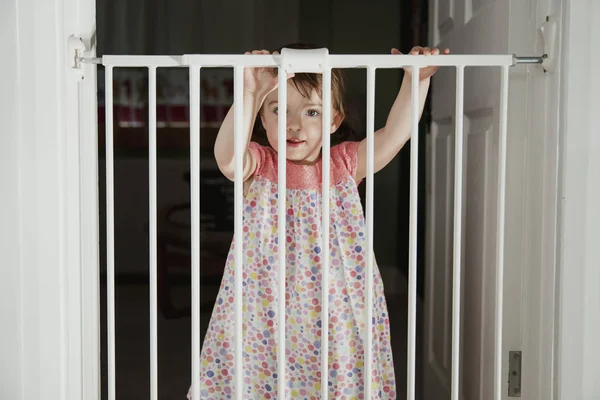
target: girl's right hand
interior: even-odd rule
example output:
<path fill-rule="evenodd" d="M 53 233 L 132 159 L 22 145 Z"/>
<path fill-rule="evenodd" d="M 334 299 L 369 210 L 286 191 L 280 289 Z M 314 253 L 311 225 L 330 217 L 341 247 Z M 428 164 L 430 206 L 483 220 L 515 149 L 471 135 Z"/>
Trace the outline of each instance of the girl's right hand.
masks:
<path fill-rule="evenodd" d="M 277 70 L 276 68 L 262 67 L 244 67 L 244 92 L 251 95 L 259 97 L 263 99 L 278 87 L 278 81 Z M 266 55 L 271 54 L 266 50 L 255 50 L 251 52 L 246 52 L 245 55 L 256 54 L 261 54 Z M 288 79 L 295 75 L 292 73 L 288 73 Z M 273 55 L 279 54 L 278 52 L 274 52 Z"/>

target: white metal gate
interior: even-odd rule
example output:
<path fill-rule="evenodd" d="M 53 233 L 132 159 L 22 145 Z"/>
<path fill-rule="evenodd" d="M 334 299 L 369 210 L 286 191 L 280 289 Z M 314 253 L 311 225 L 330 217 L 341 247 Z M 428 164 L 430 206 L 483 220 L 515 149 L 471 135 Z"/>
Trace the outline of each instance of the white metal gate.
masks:
<path fill-rule="evenodd" d="M 500 67 L 502 80 L 499 148 L 498 189 L 499 199 L 497 213 L 498 232 L 496 269 L 495 360 L 494 399 L 501 400 L 502 342 L 502 301 L 504 230 L 507 112 L 509 67 L 522 63 L 541 63 L 545 57 L 516 57 L 512 55 L 450 55 L 428 56 L 392 55 L 329 55 L 327 49 L 307 50 L 284 49 L 281 55 L 197 55 L 171 56 L 105 56 L 100 59 L 79 58 L 78 62 L 93 62 L 105 66 L 106 142 L 107 279 L 108 375 L 108 399 L 115 400 L 115 301 L 114 224 L 113 90 L 113 69 L 119 67 L 147 67 L 149 71 L 149 143 L 150 279 L 150 342 L 151 400 L 158 399 L 157 324 L 157 275 L 156 74 L 157 68 L 176 67 L 189 68 L 190 81 L 190 111 L 192 267 L 192 399 L 200 399 L 200 258 L 199 249 L 200 227 L 200 75 L 202 67 L 232 67 L 234 71 L 234 98 L 235 166 L 242 165 L 243 144 L 242 109 L 243 71 L 245 67 L 276 67 L 279 72 L 278 99 L 287 98 L 286 72 L 309 72 L 323 74 L 323 104 L 331 104 L 331 72 L 333 68 L 367 68 L 367 191 L 366 212 L 367 258 L 366 262 L 367 308 L 365 326 L 369 325 L 372 318 L 373 286 L 373 147 L 375 93 L 375 70 L 379 69 L 411 67 L 414 72 L 412 76 L 412 120 L 410 194 L 409 287 L 407 381 L 408 399 L 415 399 L 417 224 L 418 132 L 419 112 L 418 69 L 430 65 L 456 68 L 455 157 L 452 343 L 452 400 L 459 399 L 459 370 L 461 243 L 461 222 L 462 166 L 464 67 Z M 235 372 L 242 371 L 242 301 L 242 246 L 235 246 Z M 278 232 L 280 243 L 285 241 L 285 205 L 286 181 L 286 156 L 278 158 Z M 330 182 L 330 107 L 324 107 L 322 127 L 323 131 L 323 154 L 322 187 L 328 187 Z M 242 168 L 235 167 L 235 237 L 241 236 L 243 231 L 242 211 L 243 195 Z M 321 351 L 321 398 L 328 398 L 328 352 Z M 280 245 L 278 257 L 279 266 L 278 296 L 285 298 L 285 249 Z M 371 399 L 372 377 L 371 351 L 365 351 L 365 399 Z M 278 398 L 285 398 L 286 378 L 285 357 L 278 357 Z M 283 112 L 278 118 L 279 154 L 285 155 L 286 116 Z M 285 354 L 285 324 L 278 324 L 278 354 Z M 329 221 L 329 191 L 323 190 L 322 221 Z M 241 373 L 235 373 L 235 398 L 241 400 L 243 382 Z M 322 291 L 322 311 L 328 321 L 329 301 L 327 291 Z M 329 224 L 322 223 L 322 249 L 328 246 Z M 328 322 L 322 325 L 322 348 L 328 347 Z M 371 349 L 373 340 L 371 329 L 365 329 L 365 348 Z M 285 321 L 285 301 L 279 301 L 279 316 Z M 323 257 L 322 270 L 327 271 L 329 267 L 328 257 Z M 323 274 L 322 287 L 329 287 L 328 274 Z"/>

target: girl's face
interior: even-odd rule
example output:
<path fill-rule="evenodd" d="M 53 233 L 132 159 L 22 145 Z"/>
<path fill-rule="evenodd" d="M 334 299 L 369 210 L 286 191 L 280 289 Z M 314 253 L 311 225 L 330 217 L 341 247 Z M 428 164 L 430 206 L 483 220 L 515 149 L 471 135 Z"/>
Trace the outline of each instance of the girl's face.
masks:
<path fill-rule="evenodd" d="M 311 164 L 318 160 L 322 144 L 322 101 L 317 92 L 313 90 L 309 99 L 303 96 L 296 88 L 292 81 L 288 81 L 287 96 L 287 138 L 286 155 L 288 160 L 301 164 Z M 269 143 L 276 151 L 278 148 L 278 115 L 280 111 L 278 105 L 278 90 L 275 90 L 265 99 L 261 116 L 262 125 L 266 131 Z M 331 134 L 335 132 L 341 123 L 341 119 L 338 112 L 332 110 Z"/>

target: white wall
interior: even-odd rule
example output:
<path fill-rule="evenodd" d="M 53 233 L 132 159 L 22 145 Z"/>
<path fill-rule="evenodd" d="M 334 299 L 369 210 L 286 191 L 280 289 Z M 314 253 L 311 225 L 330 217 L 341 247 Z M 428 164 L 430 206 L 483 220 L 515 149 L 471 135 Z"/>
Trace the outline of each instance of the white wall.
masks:
<path fill-rule="evenodd" d="M 598 73 L 600 56 L 595 49 L 600 39 L 600 3 L 595 0 L 579 1 L 565 0 L 563 10 L 563 38 L 561 115 L 562 145 L 561 153 L 562 163 L 560 218 L 560 235 L 557 249 L 560 267 L 557 275 L 558 311 L 557 317 L 555 397 L 560 400 L 575 399 L 600 399 L 600 158 L 600 137 L 598 125 L 598 117 L 600 110 L 600 77 Z"/>
<path fill-rule="evenodd" d="M 79 212 L 87 210 L 80 196 L 80 173 L 93 158 L 82 162 L 84 148 L 95 135 L 88 124 L 84 135 L 79 135 L 81 119 L 78 115 L 78 84 L 66 69 L 66 44 L 69 33 L 91 34 L 94 23 L 94 0 L 8 0 L 0 3 L 0 51 L 2 58 L 0 69 L 0 250 L 1 257 L 0 310 L 0 398 L 13 400 L 28 399 L 82 399 L 82 365 L 86 350 L 94 351 L 82 337 L 82 323 L 86 323 L 81 311 L 83 287 L 80 274 L 83 268 L 94 268 L 94 260 L 85 258 L 81 241 L 90 237 Z"/>

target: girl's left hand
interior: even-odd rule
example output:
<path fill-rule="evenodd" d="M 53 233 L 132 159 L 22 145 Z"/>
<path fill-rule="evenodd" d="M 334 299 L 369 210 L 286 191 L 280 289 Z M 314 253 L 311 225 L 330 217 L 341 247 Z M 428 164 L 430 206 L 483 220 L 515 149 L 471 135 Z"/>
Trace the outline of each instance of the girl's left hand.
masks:
<path fill-rule="evenodd" d="M 417 55 L 421 54 L 426 56 L 431 55 L 439 55 L 441 51 L 437 48 L 432 49 L 428 47 L 415 46 L 409 53 L 411 55 Z M 436 73 L 439 67 L 440 66 L 429 66 L 420 68 L 420 73 L 419 80 L 422 81 L 428 79 Z M 405 67 L 405 72 L 409 77 L 412 72 L 412 67 Z M 398 49 L 394 48 L 391 50 L 391 54 L 402 54 Z M 449 49 L 445 49 L 442 54 L 448 54 L 450 53 Z"/>

